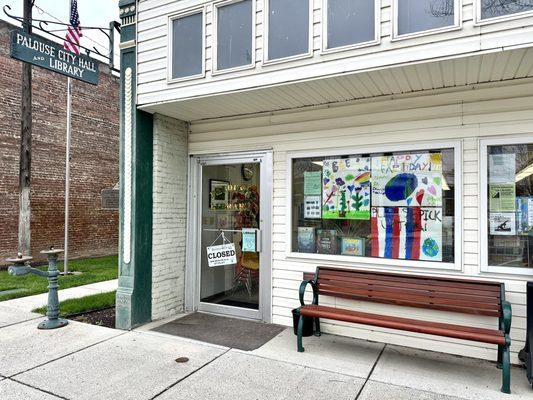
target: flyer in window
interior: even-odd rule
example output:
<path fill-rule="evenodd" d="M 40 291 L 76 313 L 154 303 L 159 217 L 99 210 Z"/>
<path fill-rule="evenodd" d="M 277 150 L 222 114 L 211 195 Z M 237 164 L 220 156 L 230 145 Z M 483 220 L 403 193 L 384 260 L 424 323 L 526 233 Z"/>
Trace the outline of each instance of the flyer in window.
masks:
<path fill-rule="evenodd" d="M 500 183 L 510 183 L 515 181 L 515 175 L 516 155 L 513 153 L 509 154 L 493 154 L 489 155 L 489 184 Z"/>
<path fill-rule="evenodd" d="M 415 153 L 413 154 L 402 154 L 390 156 L 380 156 L 372 157 L 372 205 L 388 207 L 401 206 L 442 206 L 442 186 L 443 181 L 442 166 L 442 153 Z"/>
<path fill-rule="evenodd" d="M 323 165 L 322 210 L 322 219 L 337 219 L 368 220 L 370 217 L 370 184 L 371 174 L 369 157 L 356 157 L 352 158 L 324 160 Z"/>
<path fill-rule="evenodd" d="M 490 213 L 489 217 L 489 221 L 490 235 L 507 235 L 509 236 L 516 235 L 516 217 L 514 212 L 507 213 Z"/>
<path fill-rule="evenodd" d="M 320 195 L 322 192 L 322 175 L 321 171 L 311 171 L 309 172 L 304 172 L 304 195 Z"/>
<path fill-rule="evenodd" d="M 374 257 L 400 259 L 415 260 L 442 261 L 442 245 L 443 241 L 442 234 L 442 209 L 435 207 L 372 207 L 371 226 L 371 255 Z"/>
<path fill-rule="evenodd" d="M 321 196 L 320 195 L 316 196 L 304 196 L 304 219 L 321 219 Z"/>
<path fill-rule="evenodd" d="M 490 212 L 508 212 L 515 211 L 516 207 L 516 191 L 514 183 L 507 183 L 503 184 L 489 184 L 489 208 Z"/>

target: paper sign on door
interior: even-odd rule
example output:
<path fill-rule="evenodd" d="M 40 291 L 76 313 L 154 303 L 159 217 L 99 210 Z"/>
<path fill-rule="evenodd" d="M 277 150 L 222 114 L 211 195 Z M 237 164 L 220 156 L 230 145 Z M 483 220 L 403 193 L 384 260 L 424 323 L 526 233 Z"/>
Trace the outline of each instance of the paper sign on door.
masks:
<path fill-rule="evenodd" d="M 207 247 L 207 251 L 208 267 L 214 267 L 235 264 L 237 263 L 236 256 L 235 244 L 231 243 L 220 245 Z"/>

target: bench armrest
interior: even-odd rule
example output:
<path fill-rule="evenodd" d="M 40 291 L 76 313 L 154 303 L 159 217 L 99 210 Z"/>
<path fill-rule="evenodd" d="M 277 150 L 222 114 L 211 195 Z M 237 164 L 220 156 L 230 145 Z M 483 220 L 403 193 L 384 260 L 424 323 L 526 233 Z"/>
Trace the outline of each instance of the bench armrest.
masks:
<path fill-rule="evenodd" d="M 501 318 L 502 323 L 501 330 L 502 328 L 504 332 L 507 336 L 510 333 L 512 317 L 512 310 L 511 303 L 507 301 L 502 301 L 502 320 Z"/>
<path fill-rule="evenodd" d="M 301 306 L 305 306 L 304 300 L 304 296 L 306 288 L 306 287 L 309 283 L 312 287 L 313 293 L 313 299 L 312 304 L 317 305 L 318 303 L 318 294 L 316 284 L 314 280 L 305 280 L 301 282 L 299 290 L 299 298 Z"/>

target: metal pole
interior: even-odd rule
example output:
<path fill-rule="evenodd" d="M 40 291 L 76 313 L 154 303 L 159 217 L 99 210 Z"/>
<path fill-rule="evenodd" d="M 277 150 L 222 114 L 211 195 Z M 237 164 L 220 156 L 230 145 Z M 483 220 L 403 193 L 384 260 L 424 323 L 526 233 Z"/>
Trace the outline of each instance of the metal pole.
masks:
<path fill-rule="evenodd" d="M 29 256 L 31 248 L 30 245 L 31 234 L 30 219 L 31 215 L 30 196 L 31 169 L 32 135 L 32 69 L 30 63 L 23 63 L 22 68 L 21 119 L 20 155 L 19 166 L 19 215 L 18 238 L 18 246 L 19 252 Z M 23 28 L 25 32 L 31 33 L 33 0 L 24 0 L 23 19 L 24 17 Z"/>
<path fill-rule="evenodd" d="M 67 79 L 67 119 L 66 142 L 66 159 L 65 182 L 65 213 L 64 236 L 64 270 L 63 274 L 66 275 L 69 273 L 68 268 L 68 243 L 69 221 L 69 203 L 70 181 L 70 158 L 71 136 L 71 121 L 72 81 L 69 76 Z"/>

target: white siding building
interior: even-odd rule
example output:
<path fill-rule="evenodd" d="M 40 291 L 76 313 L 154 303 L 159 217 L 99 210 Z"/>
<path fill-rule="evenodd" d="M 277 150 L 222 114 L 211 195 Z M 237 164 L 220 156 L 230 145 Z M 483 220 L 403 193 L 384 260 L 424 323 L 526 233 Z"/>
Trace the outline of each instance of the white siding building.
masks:
<path fill-rule="evenodd" d="M 533 276 L 533 2 L 502 2 L 500 7 L 486 0 L 383 0 L 350 2 L 331 0 L 241 0 L 219 1 L 187 0 L 142 0 L 123 13 L 137 32 L 122 47 L 132 51 L 134 111 L 152 116 L 152 193 L 151 223 L 150 319 L 156 320 L 184 311 L 204 311 L 238 316 L 292 326 L 291 310 L 299 305 L 298 290 L 304 272 L 313 272 L 318 265 L 503 282 L 513 311 L 511 361 L 517 363 L 517 353 L 525 346 L 526 284 Z M 496 358 L 496 346 L 367 326 L 323 321 L 324 332 L 492 360 Z M 427 190 L 417 209 L 436 211 L 443 217 L 423 227 L 421 235 L 437 246 L 436 254 L 424 248 L 418 253 L 382 249 L 391 243 L 373 223 L 382 224 L 388 208 L 409 209 L 420 188 Z M 374 163 L 398 162 L 406 157 L 429 156 L 435 162 L 438 181 L 436 187 L 418 182 L 397 204 L 378 190 L 380 185 Z M 370 160 L 370 186 L 360 186 L 368 202 L 356 210 L 328 202 L 325 163 L 349 159 Z M 326 297 L 320 303 L 392 315 L 494 328 L 497 319 Z M 237 262 L 211 268 L 206 248 L 225 242 L 235 244 Z M 128 264 L 122 264 L 119 300 L 135 291 Z M 243 250 L 249 230 L 256 237 L 257 253 Z M 335 249 L 324 248 L 324 239 L 333 230 Z M 353 194 L 344 181 L 334 191 Z M 403 233 L 396 246 L 403 247 L 410 234 Z M 318 214 L 305 209 L 319 201 Z M 415 173 L 419 181 L 436 176 Z M 132 240 L 123 229 L 121 243 Z M 361 245 L 360 250 L 349 249 L 348 243 Z M 488 201 L 498 191 L 499 201 Z"/>

